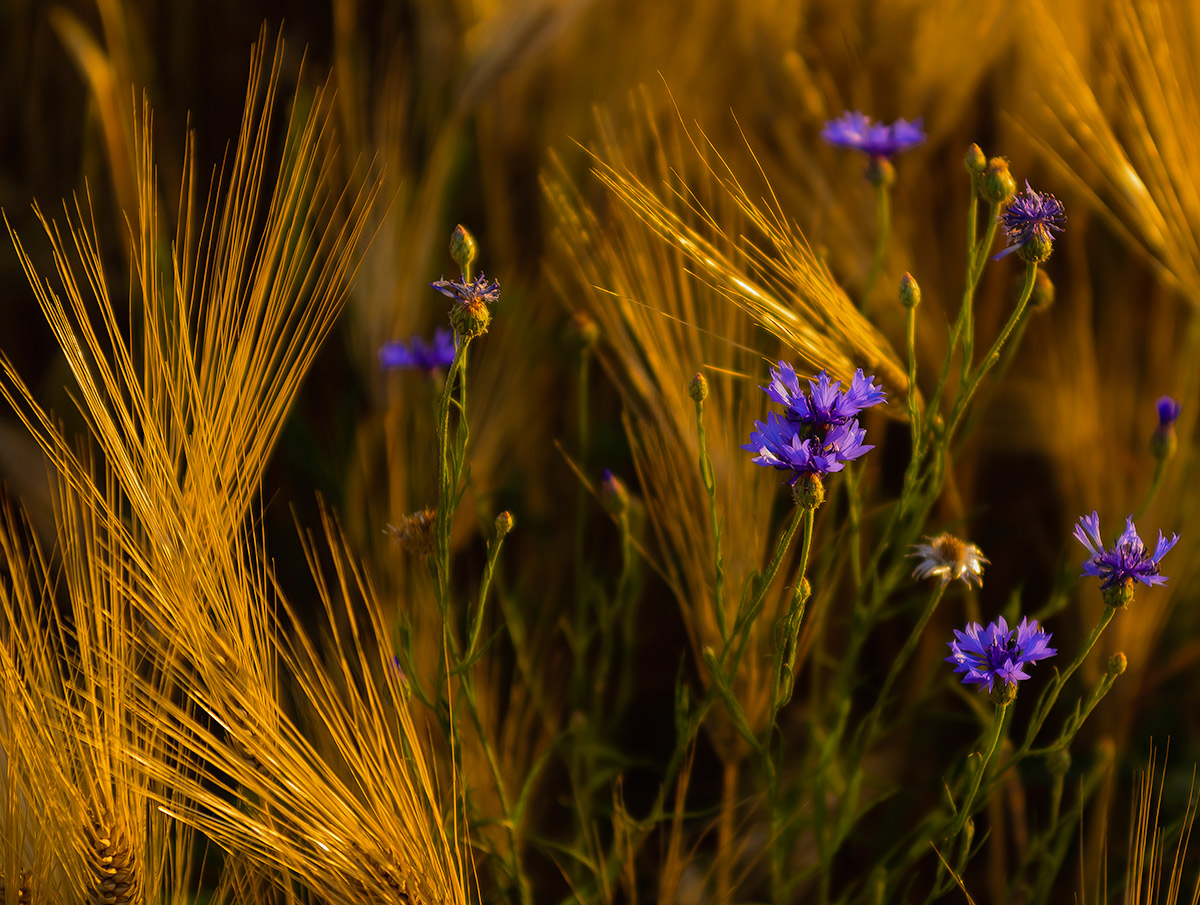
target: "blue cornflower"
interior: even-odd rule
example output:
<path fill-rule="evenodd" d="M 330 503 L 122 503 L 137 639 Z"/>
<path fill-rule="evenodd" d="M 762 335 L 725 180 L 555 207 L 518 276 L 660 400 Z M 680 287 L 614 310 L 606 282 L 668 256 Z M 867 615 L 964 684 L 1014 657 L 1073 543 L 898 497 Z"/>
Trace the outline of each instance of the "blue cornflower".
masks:
<path fill-rule="evenodd" d="M 965 674 L 962 683 L 980 685 L 982 691 L 1002 692 L 1008 686 L 1015 686 L 1017 681 L 1029 678 L 1024 666 L 1057 654 L 1057 650 L 1047 646 L 1052 634 L 1040 630 L 1036 620 L 1031 623 L 1026 617 L 1016 629 L 1010 629 L 1004 617 L 1000 616 L 996 621 L 984 627 L 978 623 L 968 623 L 965 633 L 954 629 L 956 640 L 948 643 L 953 653 L 945 660 L 955 664 L 955 673 Z M 995 687 L 998 679 L 1001 684 L 1000 688 Z"/>
<path fill-rule="evenodd" d="M 874 377 L 866 378 L 860 368 L 856 371 L 849 389 L 840 393 L 840 381 L 831 381 L 826 371 L 822 370 L 816 377 L 808 379 L 809 393 L 806 397 L 794 368 L 786 362 L 780 361 L 778 370 L 771 368 L 772 383 L 762 388 L 770 398 L 786 407 L 788 418 L 800 424 L 813 427 L 825 427 L 847 423 L 865 409 L 886 401 L 883 390 L 874 384 Z"/>
<path fill-rule="evenodd" d="M 1065 219 L 1065 207 L 1050 193 L 1034 192 L 1026 179 L 1024 191 L 1014 197 L 997 218 L 1004 230 L 1009 242 L 1009 246 L 992 259 L 997 260 L 1018 251 L 1023 259 L 1031 263 L 1041 263 L 1048 258 L 1052 250 L 1053 234 L 1062 232 Z"/>
<path fill-rule="evenodd" d="M 1094 576 L 1102 578 L 1101 587 L 1106 603 L 1115 608 L 1125 607 L 1132 599 L 1135 579 L 1148 586 L 1165 584 L 1168 578 L 1159 573 L 1159 560 L 1179 541 L 1178 533 L 1166 539 L 1160 530 L 1154 554 L 1148 553 L 1137 531 L 1131 516 L 1127 518 L 1125 530 L 1111 548 L 1105 548 L 1100 532 L 1098 514 L 1094 511 L 1091 516 L 1081 517 L 1073 532 L 1074 537 L 1089 550 L 1092 556 L 1082 564 L 1081 576 Z"/>
<path fill-rule="evenodd" d="M 1173 426 L 1179 416 L 1181 409 L 1180 402 L 1169 396 L 1163 396 L 1157 402 L 1157 407 L 1160 423 L 1160 427 L 1166 427 Z"/>
<path fill-rule="evenodd" d="M 1160 465 L 1175 454 L 1177 446 L 1177 439 L 1175 429 L 1175 423 L 1179 416 L 1181 409 L 1180 403 L 1176 400 L 1169 396 L 1163 396 L 1157 402 L 1157 409 L 1159 417 L 1159 423 L 1151 437 L 1149 447 L 1153 455 L 1160 460 Z"/>
<path fill-rule="evenodd" d="M 891 124 L 875 123 L 862 112 L 845 112 L 839 119 L 827 121 L 820 137 L 831 145 L 863 151 L 871 156 L 888 158 L 924 142 L 925 138 L 921 117 L 910 123 L 902 118 Z"/>
<path fill-rule="evenodd" d="M 756 454 L 752 460 L 757 464 L 791 472 L 787 483 L 794 486 L 802 475 L 824 475 L 842 470 L 845 463 L 861 456 L 874 447 L 863 443 L 865 432 L 855 417 L 864 409 L 886 401 L 882 389 L 874 384 L 874 378 L 865 377 L 861 370 L 857 371 L 848 390 L 841 391 L 839 381 L 831 381 L 825 369 L 809 382 L 808 394 L 801 387 L 800 380 L 791 364 L 781 361 L 778 370 L 771 368 L 772 383 L 762 388 L 770 398 L 787 408 L 784 417 L 771 412 L 766 422 L 756 421 L 749 443 L 740 447 Z"/>
<path fill-rule="evenodd" d="M 380 349 L 379 354 L 381 367 L 385 369 L 405 369 L 420 370 L 432 373 L 448 367 L 453 361 L 455 353 L 454 333 L 451 329 L 439 328 L 435 331 L 432 341 L 427 341 L 419 336 L 414 336 L 408 344 L 398 341 L 386 342 Z"/>
<path fill-rule="evenodd" d="M 861 443 L 866 434 L 856 420 L 834 426 L 819 436 L 806 436 L 795 422 L 771 412 L 766 423 L 756 421 L 748 443 L 740 447 L 757 454 L 752 458 L 753 463 L 792 472 L 786 483 L 793 486 L 803 474 L 823 475 L 840 471 L 844 468 L 844 463 L 858 458 L 875 447 Z"/>

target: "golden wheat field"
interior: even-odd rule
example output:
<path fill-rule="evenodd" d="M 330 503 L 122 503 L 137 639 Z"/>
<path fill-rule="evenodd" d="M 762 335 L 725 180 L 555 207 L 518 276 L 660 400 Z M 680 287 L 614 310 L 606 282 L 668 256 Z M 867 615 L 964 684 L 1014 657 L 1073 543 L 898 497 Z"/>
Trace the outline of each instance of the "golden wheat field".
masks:
<path fill-rule="evenodd" d="M 1200 854 L 1188 843 L 1200 798 L 1200 456 L 1200 5 L 1188 0 L 430 0 L 1 0 L 0 12 L 0 658 L 0 905 L 571 905 L 1200 903 Z"/>

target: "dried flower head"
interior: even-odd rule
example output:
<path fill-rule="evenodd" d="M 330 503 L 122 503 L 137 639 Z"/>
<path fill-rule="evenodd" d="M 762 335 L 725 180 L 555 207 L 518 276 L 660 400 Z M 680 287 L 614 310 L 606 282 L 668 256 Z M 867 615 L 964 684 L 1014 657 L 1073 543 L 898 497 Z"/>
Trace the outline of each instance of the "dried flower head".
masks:
<path fill-rule="evenodd" d="M 921 117 L 911 122 L 900 119 L 891 124 L 877 123 L 861 112 L 847 111 L 840 118 L 826 122 L 820 137 L 831 145 L 862 151 L 874 157 L 889 158 L 924 142 L 925 138 Z"/>
<path fill-rule="evenodd" d="M 393 545 L 398 545 L 407 552 L 419 555 L 427 555 L 433 552 L 433 528 L 436 518 L 436 511 L 429 507 L 402 517 L 396 525 L 389 524 L 385 530 L 391 537 Z"/>
<path fill-rule="evenodd" d="M 1082 564 L 1081 576 L 1094 576 L 1102 578 L 1101 587 L 1106 603 L 1115 608 L 1125 607 L 1132 599 L 1135 579 L 1148 586 L 1165 584 L 1168 578 L 1159 572 L 1159 560 L 1178 542 L 1179 534 L 1173 534 L 1168 540 L 1160 531 L 1153 555 L 1146 549 L 1137 531 L 1131 516 L 1127 517 L 1126 528 L 1111 548 L 1105 548 L 1100 531 L 1098 514 L 1094 511 L 1091 516 L 1081 517 L 1073 532 L 1075 538 L 1088 549 L 1092 556 Z"/>
<path fill-rule="evenodd" d="M 981 587 L 983 566 L 990 562 L 976 545 L 967 543 L 948 533 L 944 533 L 934 538 L 929 538 L 930 543 L 913 545 L 912 552 L 908 556 L 922 558 L 913 571 L 913 577 L 922 579 L 939 575 L 944 586 L 952 579 L 960 579 L 970 586 L 973 581 Z"/>
<path fill-rule="evenodd" d="M 842 392 L 839 381 L 832 381 L 824 370 L 808 381 L 808 393 L 803 390 L 793 367 L 781 360 L 778 370 L 771 368 L 772 383 L 762 388 L 770 398 L 787 409 L 784 417 L 770 413 L 766 422 L 756 421 L 749 443 L 741 447 L 756 454 L 752 461 L 761 465 L 791 472 L 787 483 L 794 485 L 802 474 L 823 475 L 842 470 L 845 462 L 858 458 L 874 447 L 862 443 L 866 431 L 860 427 L 856 417 L 862 410 L 886 401 L 883 390 L 874 384 L 874 377 L 866 377 L 861 370 L 856 371 L 850 387 Z"/>
<path fill-rule="evenodd" d="M 379 351 L 380 364 L 383 369 L 405 369 L 420 370 L 431 373 L 448 368 L 453 361 L 455 353 L 454 332 L 445 328 L 438 328 L 435 332 L 432 340 L 428 342 L 420 336 L 414 336 L 408 344 L 398 341 L 386 342 Z"/>
<path fill-rule="evenodd" d="M 1009 246 L 993 258 L 997 260 L 1017 251 L 1025 261 L 1040 263 L 1048 258 L 1052 249 L 1053 234 L 1062 232 L 1065 219 L 1064 206 L 1051 193 L 1041 193 L 1034 191 L 1026 180 L 1024 191 L 1014 197 L 1000 214 L 998 218 L 1009 241 Z"/>
<path fill-rule="evenodd" d="M 1005 686 L 1015 686 L 1017 681 L 1029 678 L 1024 666 L 1052 656 L 1058 651 L 1047 646 L 1052 634 L 1040 630 L 1036 620 L 1030 623 L 1026 617 L 1016 629 L 1010 629 L 1003 615 L 985 628 L 980 623 L 969 623 L 964 633 L 954 629 L 956 640 L 948 643 L 953 653 L 945 660 L 955 664 L 955 672 L 964 674 L 962 682 L 968 684 L 979 684 L 982 691 L 997 691 L 996 680 Z"/>
<path fill-rule="evenodd" d="M 456 333 L 465 339 L 469 340 L 486 333 L 491 317 L 487 306 L 498 301 L 500 288 L 497 281 L 489 281 L 482 272 L 475 280 L 459 282 L 443 279 L 430 284 L 432 288 L 457 302 L 451 309 L 450 319 Z"/>

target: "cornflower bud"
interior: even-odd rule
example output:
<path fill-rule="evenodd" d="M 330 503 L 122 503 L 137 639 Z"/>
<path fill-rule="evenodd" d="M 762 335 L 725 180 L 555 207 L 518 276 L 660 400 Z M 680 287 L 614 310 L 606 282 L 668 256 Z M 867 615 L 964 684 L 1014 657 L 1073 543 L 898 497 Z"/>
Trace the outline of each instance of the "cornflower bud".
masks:
<path fill-rule="evenodd" d="M 900 301 L 904 307 L 909 309 L 914 308 L 921 302 L 921 291 L 919 285 L 915 279 L 911 274 L 906 272 L 900 282 L 898 292 Z"/>
<path fill-rule="evenodd" d="M 477 254 L 477 247 L 474 238 L 463 225 L 458 224 L 452 233 L 449 245 L 451 257 L 465 274 L 469 269 Z"/>
<path fill-rule="evenodd" d="M 974 143 L 969 146 L 965 155 L 964 162 L 967 171 L 974 176 L 979 176 L 985 172 L 987 165 L 987 159 L 979 145 Z"/>
<path fill-rule="evenodd" d="M 709 393 L 709 388 L 707 380 L 702 373 L 697 372 L 689 382 L 688 391 L 689 396 L 696 402 L 703 402 L 707 397 Z"/>
<path fill-rule="evenodd" d="M 1011 199 L 1016 191 L 1016 183 L 1010 171 L 1007 159 L 1000 157 L 994 157 L 989 161 L 980 181 L 980 195 L 987 201 L 993 204 L 1002 205 Z"/>

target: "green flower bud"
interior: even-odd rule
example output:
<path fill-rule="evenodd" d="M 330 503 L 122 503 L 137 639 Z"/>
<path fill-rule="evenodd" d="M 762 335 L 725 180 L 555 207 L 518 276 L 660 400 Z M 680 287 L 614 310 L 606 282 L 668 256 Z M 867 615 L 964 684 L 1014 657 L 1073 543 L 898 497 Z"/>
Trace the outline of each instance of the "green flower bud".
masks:
<path fill-rule="evenodd" d="M 449 245 L 451 257 L 464 273 L 467 273 L 477 254 L 477 246 L 473 237 L 465 227 L 459 224 L 452 233 Z"/>
<path fill-rule="evenodd" d="M 1049 754 L 1046 758 L 1046 767 L 1051 776 L 1060 778 L 1066 775 L 1069 770 L 1071 763 L 1071 757 L 1068 751 L 1064 749 L 1060 749 Z"/>
<path fill-rule="evenodd" d="M 707 397 L 709 393 L 709 388 L 707 380 L 702 373 L 697 372 L 689 382 L 688 391 L 689 396 L 696 402 L 703 402 Z"/>
<path fill-rule="evenodd" d="M 583 312 L 575 312 L 571 317 L 566 330 L 566 336 L 568 340 L 584 350 L 589 350 L 595 345 L 599 338 L 600 332 L 598 325 L 589 315 Z"/>
<path fill-rule="evenodd" d="M 900 282 L 898 291 L 900 301 L 905 308 L 914 308 L 921 302 L 921 291 L 919 285 L 915 279 L 911 274 L 906 272 Z"/>
<path fill-rule="evenodd" d="M 502 539 L 512 530 L 515 524 L 515 519 L 509 511 L 505 510 L 496 516 L 494 524 L 497 539 Z"/>
<path fill-rule="evenodd" d="M 1114 679 L 1124 673 L 1127 668 L 1127 656 L 1122 652 L 1116 652 L 1109 659 L 1106 672 L 1107 676 Z"/>
<path fill-rule="evenodd" d="M 978 144 L 973 143 L 968 147 L 964 160 L 966 169 L 971 175 L 978 176 L 983 174 L 987 166 L 987 159 L 982 150 Z"/>
<path fill-rule="evenodd" d="M 629 504 L 629 494 L 622 481 L 609 470 L 605 469 L 602 475 L 602 481 L 600 491 L 601 504 L 610 515 L 619 516 L 627 511 Z"/>
<path fill-rule="evenodd" d="M 1054 284 L 1044 270 L 1039 269 L 1035 276 L 1035 280 L 1029 304 L 1033 311 L 1041 312 L 1050 308 L 1055 300 L 1056 292 Z M 1024 279 L 1018 275 L 1017 280 Z"/>
<path fill-rule="evenodd" d="M 1015 181 L 1009 169 L 1008 161 L 1001 157 L 995 157 L 990 160 L 980 182 L 980 195 L 990 203 L 1001 205 L 1010 200 L 1016 192 L 1016 186 Z"/>

